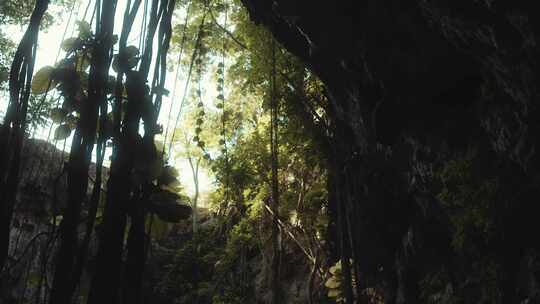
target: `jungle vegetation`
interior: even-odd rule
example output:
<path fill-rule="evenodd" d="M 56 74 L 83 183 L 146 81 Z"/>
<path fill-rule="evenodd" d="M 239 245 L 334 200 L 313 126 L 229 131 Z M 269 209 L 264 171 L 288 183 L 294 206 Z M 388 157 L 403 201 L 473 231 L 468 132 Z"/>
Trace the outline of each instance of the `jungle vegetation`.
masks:
<path fill-rule="evenodd" d="M 539 135 L 537 82 L 540 20 L 527 1 L 505 4 L 494 1 L 358 1 L 359 9 L 351 1 L 251 0 L 3 0 L 0 9 L 0 303 L 68 304 L 233 303 L 537 303 L 540 299 L 540 249 L 536 234 L 540 182 L 536 147 Z M 54 49 L 40 49 L 41 33 L 57 25 L 65 26 L 61 43 Z M 36 65 L 40 56 L 56 59 L 49 65 Z M 19 41 L 12 38 L 19 27 L 24 32 Z"/>

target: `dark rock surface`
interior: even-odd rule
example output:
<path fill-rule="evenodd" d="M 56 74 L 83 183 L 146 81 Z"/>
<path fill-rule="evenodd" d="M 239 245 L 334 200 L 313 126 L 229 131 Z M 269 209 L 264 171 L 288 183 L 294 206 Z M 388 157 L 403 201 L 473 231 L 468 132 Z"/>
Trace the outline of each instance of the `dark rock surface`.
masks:
<path fill-rule="evenodd" d="M 375 286 L 383 287 L 386 303 L 535 303 L 539 301 L 538 269 L 539 239 L 532 233 L 540 228 L 538 219 L 540 188 L 538 141 L 540 120 L 538 99 L 540 17 L 534 1 L 454 0 L 362 0 L 358 1 L 242 0 L 254 21 L 268 27 L 283 46 L 306 62 L 327 86 L 330 104 L 327 110 L 332 122 L 332 135 L 329 141 L 328 157 L 330 166 L 333 219 L 332 232 L 349 231 L 336 235 L 336 241 L 344 236 L 344 245 L 334 244 L 335 258 L 354 260 L 352 270 L 362 284 L 359 289 Z M 497 186 L 487 187 L 493 181 Z"/>
<path fill-rule="evenodd" d="M 22 166 L 20 184 L 21 188 L 17 210 L 23 211 L 28 206 L 33 207 L 37 202 L 43 208 L 50 210 L 55 209 L 55 213 L 60 214 L 59 210 L 64 207 L 67 199 L 67 183 L 65 167 L 69 159 L 69 148 L 66 148 L 64 152 L 58 149 L 52 144 L 40 139 L 27 139 L 24 143 L 21 159 Z M 91 193 L 94 179 L 95 181 L 96 168 L 95 164 L 91 163 L 89 171 L 89 185 L 88 194 Z M 108 168 L 104 167 L 102 173 L 105 181 L 108 174 Z"/>
<path fill-rule="evenodd" d="M 24 143 L 21 159 L 22 166 L 19 191 L 10 233 L 10 247 L 8 269 L 0 278 L 0 299 L 24 299 L 29 301 L 34 298 L 39 291 L 42 295 L 46 290 L 37 290 L 38 282 L 45 279 L 41 274 L 45 274 L 50 283 L 52 279 L 52 268 L 42 271 L 43 261 L 53 259 L 54 244 L 49 237 L 54 229 L 60 224 L 62 209 L 65 205 L 67 198 L 67 182 L 63 164 L 68 162 L 69 154 L 58 149 L 46 141 L 37 139 L 27 139 Z M 90 167 L 90 180 L 95 180 L 96 166 L 92 163 Z M 108 176 L 108 169 L 103 167 L 103 177 Z M 87 194 L 91 193 L 92 183 Z M 48 242 L 49 246 L 45 246 Z"/>

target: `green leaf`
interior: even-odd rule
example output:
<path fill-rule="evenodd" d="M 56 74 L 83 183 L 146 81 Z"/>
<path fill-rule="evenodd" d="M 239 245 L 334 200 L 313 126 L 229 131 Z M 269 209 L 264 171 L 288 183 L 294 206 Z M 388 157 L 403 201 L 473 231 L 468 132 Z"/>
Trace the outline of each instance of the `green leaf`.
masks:
<path fill-rule="evenodd" d="M 73 115 L 67 115 L 69 116 L 65 117 L 65 122 L 71 129 L 75 129 L 78 121 L 78 118 Z"/>
<path fill-rule="evenodd" d="M 156 87 L 153 89 L 153 93 L 156 94 L 167 96 L 169 96 L 170 91 L 164 88 Z"/>
<path fill-rule="evenodd" d="M 62 108 L 55 108 L 51 110 L 50 115 L 51 118 L 53 122 L 58 124 L 63 122 L 66 117 L 68 113 L 67 110 L 66 110 Z"/>
<path fill-rule="evenodd" d="M 340 283 L 335 276 L 331 276 L 325 283 L 325 286 L 330 289 L 336 289 L 340 287 Z"/>
<path fill-rule="evenodd" d="M 335 265 L 330 267 L 329 270 L 330 273 L 334 275 L 337 273 L 340 273 L 341 269 L 341 260 L 339 260 Z"/>
<path fill-rule="evenodd" d="M 57 140 L 63 140 L 69 137 L 72 131 L 68 124 L 62 124 L 56 128 L 54 135 L 54 139 Z"/>
<path fill-rule="evenodd" d="M 139 60 L 138 56 L 139 52 L 138 48 L 134 46 L 129 46 L 123 49 L 121 53 L 113 56 L 113 60 L 112 64 L 113 70 L 117 72 L 121 69 L 124 70 L 128 70 L 136 66 Z"/>
<path fill-rule="evenodd" d="M 128 59 L 127 65 L 130 69 L 135 67 L 137 64 L 139 60 L 139 58 L 137 57 L 133 57 Z"/>
<path fill-rule="evenodd" d="M 163 174 L 165 174 L 172 177 L 177 178 L 179 175 L 179 173 L 176 168 L 175 168 L 171 166 L 165 166 L 163 172 Z"/>
<path fill-rule="evenodd" d="M 176 193 L 178 193 L 182 191 L 182 186 L 179 180 L 175 178 L 165 183 L 167 184 L 163 183 L 160 185 L 160 189 L 171 192 Z"/>
<path fill-rule="evenodd" d="M 46 66 L 37 71 L 33 78 L 31 86 L 31 90 L 33 94 L 42 94 L 47 92 L 56 86 L 55 82 L 52 78 L 53 73 L 55 70 L 55 68 L 51 66 Z"/>
<path fill-rule="evenodd" d="M 69 52 L 70 52 L 80 47 L 81 43 L 81 41 L 79 38 L 73 37 L 65 40 L 61 43 L 61 47 L 64 51 Z"/>
<path fill-rule="evenodd" d="M 341 291 L 338 289 L 330 289 L 328 292 L 328 297 L 331 298 L 337 298 L 341 296 Z"/>
<path fill-rule="evenodd" d="M 164 151 L 164 142 L 160 140 L 154 140 L 154 144 L 155 148 L 158 153 L 159 156 L 161 156 L 161 152 Z"/>
<path fill-rule="evenodd" d="M 158 216 L 161 220 L 168 222 L 176 223 L 189 218 L 192 211 L 190 206 L 182 204 L 172 203 L 160 205 L 154 207 L 154 211 Z"/>
<path fill-rule="evenodd" d="M 164 190 L 160 190 L 150 196 L 149 200 L 150 206 L 149 205 L 150 210 L 158 216 L 162 220 L 168 222 L 178 222 L 185 219 L 189 218 L 191 214 L 191 208 L 187 205 L 182 203 L 178 203 L 178 201 L 181 197 L 176 193 Z"/>
<path fill-rule="evenodd" d="M 177 177 L 180 176 L 178 172 L 174 167 L 170 166 L 164 166 L 161 171 L 161 175 L 159 176 L 158 181 L 161 185 L 169 185 L 175 182 Z"/>
<path fill-rule="evenodd" d="M 139 54 L 139 50 L 137 47 L 133 46 L 127 46 L 124 50 L 123 54 L 127 59 L 132 58 L 138 55 Z"/>
<path fill-rule="evenodd" d="M 91 25 L 87 22 L 83 20 L 76 22 L 78 28 L 79 36 L 82 39 L 86 39 L 90 37 L 92 33 L 91 29 Z"/>

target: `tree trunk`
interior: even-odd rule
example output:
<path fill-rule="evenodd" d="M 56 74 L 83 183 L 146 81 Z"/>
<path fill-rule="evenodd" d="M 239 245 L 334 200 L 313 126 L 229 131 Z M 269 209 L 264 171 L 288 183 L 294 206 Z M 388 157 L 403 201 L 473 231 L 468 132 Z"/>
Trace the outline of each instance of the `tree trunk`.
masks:
<path fill-rule="evenodd" d="M 271 185 L 272 197 L 271 201 L 272 217 L 272 228 L 271 232 L 272 246 L 272 266 L 271 289 L 272 294 L 271 303 L 276 304 L 281 303 L 282 299 L 280 283 L 281 246 L 281 239 L 279 225 L 279 198 L 278 163 L 278 151 L 279 147 L 278 142 L 278 117 L 279 105 L 276 88 L 276 50 L 275 41 L 272 39 L 271 45 L 273 62 L 271 76 L 272 81 L 271 96 L 271 124 L 270 128 L 271 146 L 271 167 L 272 171 Z"/>
<path fill-rule="evenodd" d="M 89 76 L 88 101 L 82 104 L 79 121 L 75 133 L 72 144 L 68 166 L 68 202 L 60 228 L 60 245 L 50 299 L 51 303 L 67 304 L 71 302 L 73 281 L 80 279 L 74 277 L 75 259 L 79 242 L 78 235 L 78 227 L 80 220 L 81 204 L 86 197 L 88 185 L 88 173 L 92 153 L 96 139 L 96 132 L 99 108 L 106 103 L 106 92 L 112 44 L 114 21 L 115 1 L 103 1 L 103 10 L 97 9 L 102 18 L 97 22 L 96 30 L 97 42 L 93 50 Z"/>
<path fill-rule="evenodd" d="M 142 283 L 144 270 L 145 258 L 145 211 L 143 203 L 149 198 L 136 196 L 136 198 L 130 203 L 133 204 L 131 214 L 130 212 L 131 224 L 127 244 L 127 255 L 125 269 L 125 273 L 123 277 L 123 290 L 122 303 L 129 304 L 136 304 L 143 303 Z"/>
<path fill-rule="evenodd" d="M 49 5 L 50 0 L 37 0 L 31 16 L 29 25 L 17 49 L 11 66 L 9 83 L 10 99 L 3 125 L 0 128 L 0 272 L 4 269 L 8 255 L 10 238 L 10 227 L 18 189 L 21 154 L 26 124 L 26 117 L 30 92 L 30 87 L 33 74 L 39 29 L 43 17 Z"/>
<path fill-rule="evenodd" d="M 117 153 L 111 164 L 111 171 L 107 189 L 107 198 L 102 227 L 100 234 L 100 242 L 97 257 L 97 267 L 90 291 L 88 304 L 108 303 L 117 303 L 122 271 L 122 256 L 127 213 L 133 187 L 131 183 L 131 172 L 135 162 L 133 149 L 141 149 L 141 143 L 138 137 L 138 131 L 141 114 L 142 98 L 147 95 L 145 83 L 139 72 L 129 72 L 127 76 L 127 86 L 128 102 L 126 112 L 126 117 L 122 133 L 117 144 Z"/>

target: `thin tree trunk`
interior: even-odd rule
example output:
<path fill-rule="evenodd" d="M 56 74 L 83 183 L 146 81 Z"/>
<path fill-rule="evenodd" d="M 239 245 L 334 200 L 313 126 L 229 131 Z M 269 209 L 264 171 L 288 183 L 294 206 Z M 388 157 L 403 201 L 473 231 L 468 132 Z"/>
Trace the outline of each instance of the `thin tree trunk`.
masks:
<path fill-rule="evenodd" d="M 78 226 L 80 219 L 81 205 L 86 196 L 88 185 L 88 173 L 93 149 L 96 139 L 96 133 L 99 107 L 106 102 L 106 91 L 110 61 L 116 0 L 103 1 L 103 8 L 101 12 L 101 3 L 98 1 L 98 14 L 101 18 L 96 23 L 96 45 L 93 51 L 90 69 L 88 93 L 88 101 L 82 104 L 80 117 L 73 139 L 68 167 L 68 202 L 60 228 L 61 240 L 50 299 L 50 303 L 67 304 L 71 302 L 73 281 L 79 279 L 74 277 L 74 269 L 78 246 Z"/>
<path fill-rule="evenodd" d="M 139 198 L 132 200 L 133 209 L 130 215 L 131 221 L 130 229 L 127 244 L 128 251 L 126 260 L 122 301 L 122 303 L 129 304 L 137 304 L 142 303 L 142 281 L 144 272 L 145 254 L 145 210 L 143 204 L 147 198 L 143 195 L 139 200 Z"/>
<path fill-rule="evenodd" d="M 334 162 L 331 166 L 329 179 L 333 180 L 332 184 L 334 197 L 336 206 L 337 219 L 336 226 L 336 230 L 339 244 L 338 245 L 340 256 L 343 273 L 344 284 L 341 285 L 342 290 L 346 301 L 346 303 L 353 303 L 353 293 L 351 275 L 351 271 L 349 262 L 350 254 L 346 221 L 345 217 L 347 212 L 345 202 L 343 198 L 343 192 L 341 188 L 342 186 L 340 167 L 338 163 Z M 338 149 L 334 149 L 334 159 L 339 160 Z"/>
<path fill-rule="evenodd" d="M 90 200 L 90 207 L 87 220 L 85 234 L 78 251 L 78 256 L 76 262 L 72 284 L 70 292 L 73 293 L 76 289 L 80 281 L 87 259 L 91 238 L 94 228 L 98 207 L 101 200 L 102 174 L 102 168 L 105 150 L 105 143 L 104 139 L 100 139 L 97 145 L 97 153 L 96 176 Z M 105 108 L 105 114 L 101 115 L 106 117 L 107 113 Z M 104 125 L 103 119 L 101 121 L 102 125 Z"/>
<path fill-rule="evenodd" d="M 39 29 L 43 16 L 49 6 L 49 0 L 38 0 L 31 16 L 29 25 L 17 49 L 11 66 L 9 83 L 10 95 L 10 100 L 4 121 L 0 131 L 0 272 L 3 268 L 9 252 L 9 241 L 10 229 L 19 181 L 20 160 L 26 123 L 26 118 L 30 88 L 34 67 Z"/>
<path fill-rule="evenodd" d="M 143 80 L 147 79 L 152 56 L 152 46 L 157 25 L 159 20 L 159 28 L 157 58 L 154 71 L 154 78 L 151 93 L 145 92 L 141 101 L 143 105 L 141 113 L 144 124 L 144 135 L 141 146 L 149 155 L 153 161 L 158 159 L 161 152 L 155 149 L 154 137 L 157 131 L 157 118 L 160 110 L 163 91 L 166 75 L 166 58 L 172 33 L 171 20 L 176 0 L 154 0 L 148 27 L 149 31 L 146 37 L 146 43 L 139 71 L 139 77 Z M 146 207 L 154 185 L 150 180 L 145 180 L 134 198 L 130 216 L 131 224 L 127 245 L 127 258 L 125 267 L 123 295 L 122 302 L 126 304 L 142 303 L 142 286 L 146 259 L 145 240 L 145 229 Z M 156 102 L 151 102 L 154 93 Z"/>
<path fill-rule="evenodd" d="M 138 138 L 138 131 L 141 113 L 142 99 L 147 94 L 144 80 L 139 72 L 129 72 L 127 79 L 127 85 L 128 101 L 124 126 L 117 147 L 117 154 L 111 165 L 111 171 L 107 189 L 107 200 L 104 215 L 102 232 L 97 257 L 97 266 L 96 273 L 93 279 L 88 302 L 97 304 L 104 303 L 117 303 L 121 277 L 122 264 L 122 255 L 124 244 L 124 236 L 127 218 L 127 212 L 133 188 L 130 178 L 135 159 L 133 149 L 139 149 L 141 144 Z"/>
<path fill-rule="evenodd" d="M 271 102 L 272 102 L 271 111 L 271 135 L 271 156 L 272 178 L 272 203 L 271 208 L 273 213 L 272 220 L 272 231 L 271 233 L 273 253 L 272 258 L 272 267 L 271 288 L 272 296 L 271 303 L 276 304 L 281 303 L 280 278 L 281 246 L 279 224 L 279 194 L 278 171 L 278 133 L 278 124 L 277 120 L 279 107 L 276 92 L 276 65 L 275 42 L 272 38 L 272 58 L 273 64 L 271 77 L 272 81 Z"/>

